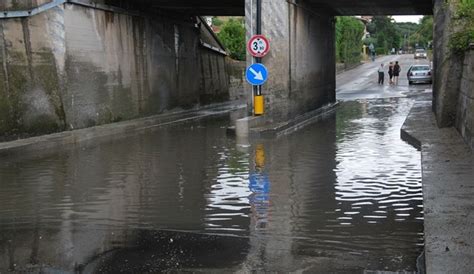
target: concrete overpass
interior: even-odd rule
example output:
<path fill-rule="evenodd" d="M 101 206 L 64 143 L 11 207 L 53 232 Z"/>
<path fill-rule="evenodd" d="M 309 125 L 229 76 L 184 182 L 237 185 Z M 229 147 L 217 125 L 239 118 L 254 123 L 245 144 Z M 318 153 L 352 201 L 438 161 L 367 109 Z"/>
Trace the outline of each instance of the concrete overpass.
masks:
<path fill-rule="evenodd" d="M 126 10 L 163 11 L 183 13 L 195 15 L 225 15 L 244 16 L 246 3 L 256 2 L 256 0 L 203 0 L 199 1 L 187 0 L 83 0 L 65 0 L 61 1 L 53 0 L 32 0 L 28 1 L 10 0 L 0 2 L 0 10 L 5 11 L 25 10 L 32 9 L 50 3 L 59 2 L 65 2 L 95 6 L 113 6 L 122 8 Z M 409 0 L 390 1 L 384 0 L 362 0 L 358 1 L 344 0 L 283 0 L 289 4 L 307 5 L 311 10 L 323 10 L 327 11 L 332 15 L 423 15 L 432 14 L 433 10 L 433 5 L 431 0 L 421 0 L 417 1 Z M 268 5 L 274 1 L 264 1 Z"/>
<path fill-rule="evenodd" d="M 384 0 L 363 0 L 359 1 L 343 0 L 336 0 L 332 1 L 328 0 L 290 0 L 285 2 L 296 4 L 301 4 L 305 3 L 315 10 L 327 10 L 334 15 L 423 15 L 432 14 L 432 1 L 426 0 L 415 1 L 411 0 L 390 1 Z M 144 7 L 151 7 L 158 10 L 178 11 L 196 15 L 245 15 L 244 10 L 245 3 L 252 2 L 248 0 L 204 0 L 200 1 L 186 0 L 160 0 L 156 1 L 150 0 L 133 1 Z M 133 2 L 131 1 L 121 1 L 121 3 Z M 105 1 L 111 4 L 115 1 Z M 269 3 L 274 1 L 265 1 Z"/>

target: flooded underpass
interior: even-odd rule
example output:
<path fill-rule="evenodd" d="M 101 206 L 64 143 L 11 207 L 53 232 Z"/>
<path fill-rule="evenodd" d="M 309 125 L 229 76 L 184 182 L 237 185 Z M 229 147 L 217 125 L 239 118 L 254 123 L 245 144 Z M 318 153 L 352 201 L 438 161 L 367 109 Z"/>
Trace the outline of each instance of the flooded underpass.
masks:
<path fill-rule="evenodd" d="M 411 98 L 386 98 L 342 102 L 334 114 L 291 134 L 274 139 L 255 140 L 249 145 L 237 144 L 235 138 L 226 134 L 226 128 L 231 122 L 230 115 L 150 130 L 124 137 L 85 143 L 65 149 L 11 159 L 2 159 L 0 166 L 0 272 L 22 272 L 137 273 L 171 271 L 224 272 L 272 271 L 289 272 L 295 271 L 326 272 L 416 271 L 416 261 L 423 248 L 423 219 L 420 153 L 400 139 L 400 129 L 415 99 Z"/>

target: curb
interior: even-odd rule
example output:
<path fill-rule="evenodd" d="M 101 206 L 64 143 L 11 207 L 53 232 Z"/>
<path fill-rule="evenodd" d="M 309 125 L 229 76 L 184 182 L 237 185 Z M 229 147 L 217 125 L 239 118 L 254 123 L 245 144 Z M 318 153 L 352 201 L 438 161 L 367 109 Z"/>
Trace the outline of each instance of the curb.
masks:
<path fill-rule="evenodd" d="M 252 128 L 248 131 L 250 131 L 250 137 L 255 138 L 270 138 L 277 137 L 291 133 L 301 129 L 326 117 L 334 112 L 339 104 L 339 102 L 334 102 L 336 103 L 329 104 L 315 110 L 306 113 L 296 117 L 288 121 L 280 123 L 267 125 L 265 126 Z"/>
<path fill-rule="evenodd" d="M 39 151 L 58 148 L 73 145 L 87 141 L 95 140 L 106 137 L 117 136 L 126 136 L 127 134 L 156 129 L 166 126 L 173 125 L 200 120 L 205 118 L 224 115 L 229 113 L 246 107 L 246 105 L 234 105 L 228 103 L 224 104 L 218 104 L 207 106 L 197 109 L 173 112 L 142 118 L 103 125 L 87 128 L 61 132 L 52 134 L 39 136 L 0 143 L 0 157 L 19 155 L 25 152 Z"/>

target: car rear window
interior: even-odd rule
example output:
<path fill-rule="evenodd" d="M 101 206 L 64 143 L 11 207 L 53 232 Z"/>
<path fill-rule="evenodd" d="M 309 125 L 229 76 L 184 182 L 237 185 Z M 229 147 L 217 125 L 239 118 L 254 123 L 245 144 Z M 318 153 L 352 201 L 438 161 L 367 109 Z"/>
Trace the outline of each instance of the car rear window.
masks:
<path fill-rule="evenodd" d="M 414 66 L 410 69 L 413 71 L 423 71 L 430 70 L 429 66 Z"/>

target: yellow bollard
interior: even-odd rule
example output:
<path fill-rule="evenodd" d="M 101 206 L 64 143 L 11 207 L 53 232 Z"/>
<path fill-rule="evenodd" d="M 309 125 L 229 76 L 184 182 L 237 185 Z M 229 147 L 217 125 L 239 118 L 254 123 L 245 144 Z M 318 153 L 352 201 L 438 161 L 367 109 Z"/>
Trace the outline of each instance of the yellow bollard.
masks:
<path fill-rule="evenodd" d="M 263 95 L 256 95 L 254 98 L 254 114 L 257 115 L 263 115 L 264 113 L 264 99 Z"/>

